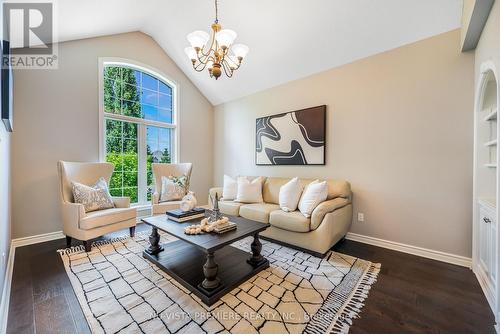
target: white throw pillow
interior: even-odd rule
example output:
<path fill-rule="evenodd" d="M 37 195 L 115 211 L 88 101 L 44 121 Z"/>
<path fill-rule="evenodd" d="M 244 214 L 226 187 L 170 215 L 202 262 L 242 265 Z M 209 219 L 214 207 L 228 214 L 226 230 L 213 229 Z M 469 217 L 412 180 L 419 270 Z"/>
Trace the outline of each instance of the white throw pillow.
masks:
<path fill-rule="evenodd" d="M 161 192 L 159 202 L 173 201 L 180 200 L 186 195 L 188 188 L 188 183 L 189 181 L 186 175 L 180 176 L 167 176 L 169 177 L 163 176 L 161 178 Z"/>
<path fill-rule="evenodd" d="M 296 210 L 303 190 L 303 188 L 298 178 L 296 177 L 280 187 L 279 196 L 279 204 L 281 209 L 286 212 L 291 212 Z"/>
<path fill-rule="evenodd" d="M 235 201 L 243 203 L 259 203 L 263 202 L 262 191 L 262 178 L 258 177 L 251 182 L 245 177 L 238 177 L 238 182 L 237 180 L 238 185 L 237 194 Z"/>
<path fill-rule="evenodd" d="M 114 203 L 110 194 L 106 180 L 102 177 L 100 177 L 94 186 L 89 186 L 76 182 L 72 182 L 72 187 L 74 202 L 84 205 L 85 212 L 89 212 L 106 209 L 112 208 L 114 207 Z"/>
<path fill-rule="evenodd" d="M 223 191 L 222 196 L 222 200 L 233 200 L 236 198 L 237 194 L 238 185 L 236 180 L 228 175 L 224 175 Z"/>
<path fill-rule="evenodd" d="M 306 217 L 310 217 L 313 211 L 319 204 L 327 199 L 328 193 L 328 186 L 326 182 L 327 181 L 319 182 L 319 180 L 315 180 L 308 185 L 305 189 L 300 200 L 298 207 L 301 213 Z"/>

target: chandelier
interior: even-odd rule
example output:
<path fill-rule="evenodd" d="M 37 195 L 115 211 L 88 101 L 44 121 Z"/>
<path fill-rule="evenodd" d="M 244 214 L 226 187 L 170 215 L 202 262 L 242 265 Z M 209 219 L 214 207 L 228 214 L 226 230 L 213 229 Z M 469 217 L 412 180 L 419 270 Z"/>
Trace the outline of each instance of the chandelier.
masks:
<path fill-rule="evenodd" d="M 198 72 L 202 72 L 207 67 L 210 77 L 217 79 L 221 76 L 223 71 L 227 77 L 231 78 L 233 74 L 241 65 L 243 59 L 247 54 L 249 50 L 248 46 L 241 44 L 232 44 L 238 35 L 231 29 L 223 29 L 218 22 L 218 7 L 217 0 L 215 0 L 215 22 L 211 25 L 212 33 L 211 37 L 204 31 L 195 31 L 187 35 L 187 39 L 192 47 L 186 47 L 185 52 L 191 61 L 194 69 Z M 210 44 L 206 43 L 210 40 Z"/>

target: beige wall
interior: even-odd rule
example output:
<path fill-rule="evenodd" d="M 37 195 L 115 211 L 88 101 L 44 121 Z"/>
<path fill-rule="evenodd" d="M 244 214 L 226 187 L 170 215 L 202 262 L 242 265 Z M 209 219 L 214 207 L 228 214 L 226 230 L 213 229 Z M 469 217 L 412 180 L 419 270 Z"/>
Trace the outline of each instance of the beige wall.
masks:
<path fill-rule="evenodd" d="M 181 160 L 194 163 L 191 185 L 202 203 L 207 200 L 205 195 L 212 182 L 213 107 L 160 47 L 147 35 L 140 33 L 129 33 L 104 37 L 61 43 L 59 47 L 59 70 L 15 71 L 15 113 L 16 130 L 13 135 L 12 172 L 13 179 L 12 204 L 13 237 L 17 238 L 61 230 L 58 184 L 56 164 L 57 160 L 82 161 L 99 161 L 98 57 L 118 57 L 132 59 L 157 69 L 179 84 L 181 125 L 180 152 Z"/>
<path fill-rule="evenodd" d="M 354 212 L 364 212 L 365 223 L 354 222 L 350 230 L 356 233 L 469 257 L 471 253 L 473 119 L 473 54 L 460 54 L 460 31 L 456 30 L 393 50 L 215 107 L 214 178 L 216 184 L 222 184 L 223 174 L 314 177 L 348 179 L 352 184 L 354 195 Z M 254 161 L 255 121 L 257 117 L 314 106 L 327 104 L 327 166 L 296 167 L 256 166 Z"/>
<path fill-rule="evenodd" d="M 6 267 L 10 249 L 11 235 L 11 217 L 10 182 L 11 138 L 11 134 L 6 131 L 3 123 L 0 123 L 0 296 L 2 296 L 6 271 Z M 2 8 L 0 8 L 0 36 L 2 36 L 3 22 L 2 18 L 3 18 Z M 2 302 L 6 302 L 3 299 Z"/>
<path fill-rule="evenodd" d="M 5 131 L 4 123 L 0 123 L 0 295 L 1 297 L 5 277 L 6 267 L 10 247 L 11 235 L 11 225 L 10 214 L 11 210 L 10 195 L 10 150 L 11 134 Z"/>

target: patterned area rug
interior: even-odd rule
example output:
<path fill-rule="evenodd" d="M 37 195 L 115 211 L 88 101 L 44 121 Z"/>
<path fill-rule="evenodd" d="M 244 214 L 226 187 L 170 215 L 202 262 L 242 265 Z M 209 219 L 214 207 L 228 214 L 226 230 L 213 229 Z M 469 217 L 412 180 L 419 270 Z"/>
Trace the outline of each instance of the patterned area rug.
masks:
<path fill-rule="evenodd" d="M 134 238 L 126 237 L 94 243 L 91 252 L 85 253 L 82 247 L 75 247 L 59 251 L 75 292 L 93 333 L 301 333 L 347 333 L 354 318 L 358 317 L 371 285 L 376 281 L 380 265 L 332 251 L 323 259 L 263 240 L 262 253 L 271 263 L 269 268 L 261 272 L 226 295 L 217 303 L 209 307 L 160 269 L 142 257 L 142 252 L 148 245 L 148 234 L 139 234 Z M 246 238 L 232 245 L 249 252 L 252 239 Z M 169 242 L 177 239 L 162 233 L 161 242 Z"/>

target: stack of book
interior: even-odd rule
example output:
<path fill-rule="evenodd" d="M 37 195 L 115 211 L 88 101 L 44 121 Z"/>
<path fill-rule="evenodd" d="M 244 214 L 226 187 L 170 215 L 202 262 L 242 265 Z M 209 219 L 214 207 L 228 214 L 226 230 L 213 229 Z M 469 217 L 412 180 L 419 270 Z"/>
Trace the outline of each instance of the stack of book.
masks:
<path fill-rule="evenodd" d="M 200 218 L 204 218 L 205 216 L 205 209 L 201 208 L 195 208 L 193 209 L 185 212 L 179 209 L 170 210 L 166 212 L 166 214 L 169 220 L 172 220 L 178 222 L 184 222 L 195 219 Z"/>
<path fill-rule="evenodd" d="M 229 231 L 234 230 L 238 227 L 237 226 L 234 222 L 229 222 L 229 221 L 223 224 L 219 224 L 216 228 L 215 226 L 214 231 L 215 232 L 219 234 L 224 233 Z"/>

